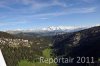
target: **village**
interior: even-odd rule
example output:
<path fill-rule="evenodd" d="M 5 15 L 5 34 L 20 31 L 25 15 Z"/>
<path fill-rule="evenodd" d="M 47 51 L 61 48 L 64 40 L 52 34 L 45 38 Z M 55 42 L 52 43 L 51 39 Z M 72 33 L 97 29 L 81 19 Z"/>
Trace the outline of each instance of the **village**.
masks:
<path fill-rule="evenodd" d="M 4 38 L 0 38 L 0 45 L 6 45 L 6 44 L 12 47 L 17 47 L 24 46 L 31 47 L 29 46 L 33 43 L 31 41 L 22 39 L 16 39 Z"/>

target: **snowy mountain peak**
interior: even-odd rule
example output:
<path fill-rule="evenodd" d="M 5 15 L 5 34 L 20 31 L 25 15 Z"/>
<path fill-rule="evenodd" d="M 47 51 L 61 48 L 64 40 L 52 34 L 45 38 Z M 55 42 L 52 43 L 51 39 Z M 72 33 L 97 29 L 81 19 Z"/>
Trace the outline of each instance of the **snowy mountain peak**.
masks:
<path fill-rule="evenodd" d="M 80 28 L 80 27 L 68 26 L 60 26 L 56 27 L 52 26 L 50 27 L 41 29 L 44 30 L 50 31 L 61 30 L 72 30 Z"/>

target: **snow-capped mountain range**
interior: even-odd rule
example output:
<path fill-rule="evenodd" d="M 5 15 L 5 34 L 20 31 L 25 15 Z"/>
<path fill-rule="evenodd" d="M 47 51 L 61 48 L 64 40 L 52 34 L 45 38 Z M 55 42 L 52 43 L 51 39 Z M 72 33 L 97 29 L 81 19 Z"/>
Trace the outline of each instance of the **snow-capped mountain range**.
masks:
<path fill-rule="evenodd" d="M 44 30 L 50 31 L 59 30 L 71 30 L 79 28 L 77 27 L 65 26 L 60 26 L 56 27 L 52 26 L 50 27 L 41 29 Z"/>
<path fill-rule="evenodd" d="M 30 33 L 28 32 L 35 33 L 44 33 L 57 32 L 55 33 L 59 32 L 63 33 L 61 32 L 73 32 L 85 29 L 90 28 L 95 26 L 80 26 L 82 27 L 78 26 L 50 26 L 50 27 L 38 29 L 31 29 L 25 30 L 21 29 L 13 30 L 7 30 L 6 32 L 8 33 L 15 34 L 23 32 L 26 33 Z M 96 26 L 100 26 L 100 25 L 96 25 Z"/>
<path fill-rule="evenodd" d="M 54 27 L 56 26 L 52 26 L 50 27 L 38 29 L 30 29 L 26 30 L 20 29 L 12 30 L 8 30 L 5 32 L 13 32 L 11 33 L 16 32 L 46 32 L 59 31 L 63 31 L 67 32 L 76 30 L 81 29 L 87 28 L 85 27 L 81 27 L 69 26 L 62 26 Z"/>
<path fill-rule="evenodd" d="M 54 27 L 56 26 L 51 26 L 47 28 L 43 28 L 42 30 L 47 31 L 51 31 L 60 30 L 65 31 L 66 30 L 71 31 L 72 30 L 83 29 L 90 28 L 96 26 L 100 26 L 100 24 L 95 24 L 97 25 L 87 26 L 60 26 Z"/>

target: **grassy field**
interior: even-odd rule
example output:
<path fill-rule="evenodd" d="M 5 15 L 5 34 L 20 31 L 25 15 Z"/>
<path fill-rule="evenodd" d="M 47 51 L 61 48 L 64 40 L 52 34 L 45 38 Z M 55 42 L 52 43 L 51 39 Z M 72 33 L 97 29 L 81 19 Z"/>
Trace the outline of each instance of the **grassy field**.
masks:
<path fill-rule="evenodd" d="M 43 53 L 42 51 L 44 57 L 47 58 L 51 58 L 52 50 L 48 48 L 44 50 L 43 49 Z"/>
<path fill-rule="evenodd" d="M 50 63 L 46 63 L 34 62 L 30 62 L 26 60 L 23 60 L 19 62 L 18 65 L 19 66 L 56 66 L 58 65 L 54 63 L 48 64 Z M 43 50 L 42 54 L 43 52 L 43 57 L 47 58 L 51 58 L 52 50 L 48 48 L 44 50 Z"/>
<path fill-rule="evenodd" d="M 18 66 L 57 66 L 57 65 L 53 63 L 51 64 L 45 63 L 35 62 L 31 62 L 24 60 L 21 61 L 21 63 L 20 61 Z"/>

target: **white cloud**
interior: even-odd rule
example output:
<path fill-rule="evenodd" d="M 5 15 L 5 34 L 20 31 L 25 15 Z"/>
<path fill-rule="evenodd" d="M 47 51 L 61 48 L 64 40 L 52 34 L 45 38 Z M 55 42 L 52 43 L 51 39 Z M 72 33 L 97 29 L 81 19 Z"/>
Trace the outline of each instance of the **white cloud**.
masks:
<path fill-rule="evenodd" d="M 72 14 L 79 13 L 83 13 L 81 14 L 86 13 L 91 13 L 96 11 L 96 7 L 88 7 L 86 8 L 74 8 L 73 10 L 73 8 L 66 11 L 57 12 L 49 13 L 45 13 L 33 15 L 29 16 L 31 15 L 27 16 L 25 17 L 41 17 L 54 16 L 59 16 Z"/>
<path fill-rule="evenodd" d="M 67 10 L 59 12 L 46 13 L 42 13 L 38 14 L 39 13 L 30 15 L 24 15 L 23 17 L 23 15 L 19 17 L 14 18 L 16 17 L 13 18 L 17 20 L 21 19 L 23 22 L 23 20 L 27 22 L 30 22 L 34 20 L 35 19 L 40 19 L 44 20 L 49 19 L 56 17 L 67 15 L 73 14 L 77 14 L 75 13 L 79 14 L 92 13 L 96 12 L 96 7 L 89 7 L 85 8 L 71 8 Z M 19 22 L 21 22 L 20 20 Z"/>
<path fill-rule="evenodd" d="M 75 8 L 71 10 L 73 14 L 74 13 L 89 13 L 96 12 L 96 7 L 88 7 L 84 8 Z"/>
<path fill-rule="evenodd" d="M 81 0 L 84 2 L 88 3 L 92 3 L 96 0 Z"/>
<path fill-rule="evenodd" d="M 43 17 L 41 18 L 39 18 L 45 20 L 50 18 Z"/>
<path fill-rule="evenodd" d="M 24 16 L 26 20 L 26 18 L 30 19 L 33 18 L 33 17 L 37 19 L 37 18 L 40 19 L 48 19 L 49 16 L 55 17 L 56 16 L 60 16 L 72 14 L 79 13 L 83 13 L 81 14 L 85 13 L 89 13 L 96 12 L 96 7 L 92 6 L 90 7 L 86 6 L 81 8 L 82 7 L 69 7 L 71 6 L 66 3 L 62 2 L 61 2 L 58 0 L 50 0 L 53 2 L 49 3 L 44 2 L 46 3 L 40 2 L 35 1 L 37 0 L 15 0 L 16 2 L 15 3 L 19 4 L 20 2 L 21 5 L 25 5 L 28 6 L 21 9 L 18 9 L 12 8 L 9 6 L 8 5 L 8 4 L 12 4 L 14 2 L 12 0 L 9 0 L 13 2 L 12 3 L 8 3 L 4 1 L 2 2 L 0 2 L 0 6 L 6 8 L 10 9 L 12 11 L 8 12 L 7 11 L 7 16 L 5 13 L 6 17 L 10 17 L 10 15 L 12 15 L 11 18 L 12 16 L 16 17 L 15 14 L 16 16 L 17 14 L 17 18 L 21 18 L 19 17 L 24 18 Z M 59 6 L 61 8 L 65 8 L 60 11 L 53 11 L 50 13 L 51 12 L 44 13 L 40 12 L 42 13 L 38 14 L 37 11 L 41 11 L 41 9 L 45 9 L 50 7 L 53 6 Z M 89 1 L 91 0 L 87 0 L 85 1 Z M 84 1 L 86 0 L 81 0 Z"/>
<path fill-rule="evenodd" d="M 0 26 L 10 26 L 14 25 L 23 24 L 28 23 L 24 21 L 17 21 L 15 22 L 0 22 Z"/>

